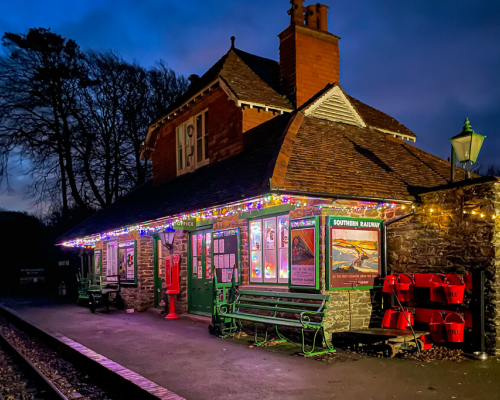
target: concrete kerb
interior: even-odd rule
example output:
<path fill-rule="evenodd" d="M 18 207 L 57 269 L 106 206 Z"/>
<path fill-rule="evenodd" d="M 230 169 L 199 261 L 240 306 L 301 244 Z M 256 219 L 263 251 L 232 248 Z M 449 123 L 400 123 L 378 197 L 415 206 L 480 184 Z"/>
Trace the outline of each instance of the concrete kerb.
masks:
<path fill-rule="evenodd" d="M 20 315 L 15 311 L 0 303 L 0 314 L 9 319 L 13 319 L 29 332 L 33 332 L 37 336 L 41 336 L 50 346 L 67 355 L 69 359 L 98 377 L 99 381 L 115 392 L 119 391 L 123 399 L 138 399 L 185 400 L 184 398 L 167 389 L 120 365 L 107 358 L 102 355 L 59 333 L 36 325 Z"/>

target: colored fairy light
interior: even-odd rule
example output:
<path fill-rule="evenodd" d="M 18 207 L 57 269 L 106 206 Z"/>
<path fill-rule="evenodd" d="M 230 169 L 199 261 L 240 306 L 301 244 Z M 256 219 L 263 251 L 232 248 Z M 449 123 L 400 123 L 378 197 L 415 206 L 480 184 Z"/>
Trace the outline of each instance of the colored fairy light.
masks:
<path fill-rule="evenodd" d="M 318 209 L 327 208 L 332 210 L 354 212 L 362 210 L 380 210 L 397 206 L 397 203 L 369 203 L 352 206 L 348 206 L 337 204 L 337 200 L 329 200 L 321 198 L 282 196 L 274 194 L 251 199 L 244 200 L 222 206 L 197 211 L 190 213 L 183 213 L 150 221 L 148 221 L 106 232 L 95 234 L 61 243 L 63 246 L 74 247 L 95 247 L 96 242 L 111 240 L 130 233 L 138 232 L 140 236 L 145 236 L 169 229 L 173 229 L 173 225 L 178 221 L 193 219 L 200 221 L 224 217 L 282 204 L 292 204 L 298 207 L 311 206 L 317 207 L 313 202 L 314 201 L 326 203 L 317 205 Z"/>

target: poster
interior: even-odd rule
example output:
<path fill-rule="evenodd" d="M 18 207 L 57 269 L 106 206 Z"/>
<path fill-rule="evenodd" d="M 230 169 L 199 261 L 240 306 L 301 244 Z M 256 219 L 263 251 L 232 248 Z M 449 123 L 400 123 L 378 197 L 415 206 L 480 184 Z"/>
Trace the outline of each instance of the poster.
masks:
<path fill-rule="evenodd" d="M 229 264 L 230 268 L 236 268 L 236 255 L 234 254 L 230 254 L 230 262 Z"/>
<path fill-rule="evenodd" d="M 335 288 L 346 288 L 374 286 L 378 283 L 381 265 L 380 260 L 380 229 L 376 228 L 365 228 L 364 226 L 377 226 L 381 224 L 377 221 L 368 225 L 366 221 L 360 220 L 340 220 L 336 219 L 331 221 L 330 233 L 330 287 Z"/>
<path fill-rule="evenodd" d="M 132 246 L 127 248 L 126 261 L 126 280 L 129 281 L 134 281 L 135 279 L 135 272 L 134 247 Z"/>
<path fill-rule="evenodd" d="M 217 267 L 221 268 L 225 268 L 224 261 L 224 255 L 220 254 L 218 257 L 219 261 L 219 266 Z"/>
<path fill-rule="evenodd" d="M 224 268 L 231 268 L 230 261 L 230 255 L 228 254 L 224 254 Z"/>
<path fill-rule="evenodd" d="M 214 240 L 214 254 L 215 254 L 219 253 L 218 240 Z"/>
<path fill-rule="evenodd" d="M 96 250 L 94 253 L 94 269 L 96 277 L 101 275 L 101 250 Z"/>
<path fill-rule="evenodd" d="M 316 287 L 316 265 L 315 254 L 316 250 L 315 245 L 315 227 L 307 227 L 309 228 L 293 229 L 291 231 L 291 241 L 292 245 L 291 250 L 291 286 L 305 286 Z"/>
<path fill-rule="evenodd" d="M 219 242 L 219 253 L 224 253 L 224 239 L 220 239 Z"/>

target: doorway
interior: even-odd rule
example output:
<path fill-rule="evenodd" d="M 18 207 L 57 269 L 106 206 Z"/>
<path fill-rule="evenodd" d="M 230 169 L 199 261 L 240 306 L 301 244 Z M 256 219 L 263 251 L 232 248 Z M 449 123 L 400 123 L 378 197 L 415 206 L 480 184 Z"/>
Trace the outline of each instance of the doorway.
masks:
<path fill-rule="evenodd" d="M 188 313 L 204 315 L 211 315 L 213 303 L 213 283 L 211 265 L 211 235 L 212 229 L 196 230 L 190 234 L 189 246 L 188 279 Z"/>

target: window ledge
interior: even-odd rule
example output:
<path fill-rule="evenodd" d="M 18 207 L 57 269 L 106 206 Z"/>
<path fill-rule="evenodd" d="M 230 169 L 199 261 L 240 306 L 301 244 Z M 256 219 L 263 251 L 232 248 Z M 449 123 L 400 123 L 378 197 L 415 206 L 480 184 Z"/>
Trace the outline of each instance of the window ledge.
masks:
<path fill-rule="evenodd" d="M 241 290 L 248 290 L 269 291 L 282 292 L 286 293 L 289 292 L 289 288 L 287 286 L 277 285 L 263 285 L 253 284 L 250 284 L 246 285 L 240 285 L 239 288 Z"/>

